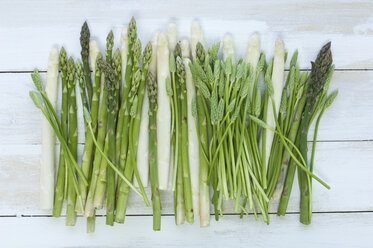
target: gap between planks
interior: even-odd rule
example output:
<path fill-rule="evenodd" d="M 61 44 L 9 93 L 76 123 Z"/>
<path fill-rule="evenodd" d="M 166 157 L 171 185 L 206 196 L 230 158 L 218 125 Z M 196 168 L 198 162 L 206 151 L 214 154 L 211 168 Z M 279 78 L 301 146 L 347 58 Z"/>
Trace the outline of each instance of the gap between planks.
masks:
<path fill-rule="evenodd" d="M 319 211 L 311 212 L 314 214 L 352 214 L 369 213 L 373 213 L 373 210 L 359 210 L 355 211 Z M 0 215 L 0 218 L 8 218 L 12 217 L 17 218 L 55 218 L 51 215 L 47 214 L 39 214 L 33 215 L 21 214 L 19 215 Z M 125 216 L 138 217 L 143 217 L 154 216 L 151 214 L 129 214 Z M 225 216 L 239 216 L 242 214 L 238 213 L 225 213 L 222 218 Z M 292 211 L 294 212 L 287 212 L 286 215 L 296 215 L 301 213 L 297 211 Z M 271 212 L 268 214 L 272 216 L 277 216 L 277 213 Z M 163 214 L 160 216 L 176 216 L 173 214 Z M 106 217 L 105 213 L 100 215 L 96 215 L 96 217 Z M 250 215 L 249 216 L 255 215 L 252 213 L 248 213 L 250 214 L 244 214 L 244 216 Z M 65 215 L 61 215 L 61 216 L 57 218 L 64 218 L 67 216 Z M 80 218 L 84 216 L 78 215 L 76 216 Z M 260 212 L 256 215 L 261 216 Z M 210 216 L 214 216 L 214 214 L 210 214 Z"/>

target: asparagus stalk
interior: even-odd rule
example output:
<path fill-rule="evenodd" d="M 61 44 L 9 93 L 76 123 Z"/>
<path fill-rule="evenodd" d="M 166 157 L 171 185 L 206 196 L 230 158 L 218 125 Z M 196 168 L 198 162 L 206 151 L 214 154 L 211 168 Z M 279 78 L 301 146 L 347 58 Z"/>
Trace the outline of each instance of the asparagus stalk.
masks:
<path fill-rule="evenodd" d="M 107 133 L 108 127 L 108 110 L 109 90 L 106 86 L 108 86 L 106 81 L 108 76 L 105 75 L 105 80 L 106 84 L 104 86 L 103 90 L 103 94 L 101 102 L 100 120 L 102 120 L 102 126 L 98 123 L 98 130 L 97 139 L 100 149 L 104 150 L 106 155 L 109 156 L 109 134 Z M 94 163 L 92 168 L 99 168 L 99 170 L 95 172 L 98 173 L 97 183 L 94 195 L 94 207 L 97 209 L 101 209 L 104 202 L 106 189 L 108 181 L 107 180 L 107 163 L 101 159 L 103 159 L 100 153 L 99 154 L 96 150 Z M 107 73 L 111 72 L 112 68 L 109 67 L 112 63 L 113 36 L 113 32 L 111 31 L 107 34 L 106 52 L 105 50 L 106 63 Z M 103 61 L 99 60 L 100 66 L 104 74 L 105 72 L 102 67 Z M 115 84 L 116 88 L 115 91 L 117 92 L 119 87 Z M 96 161 L 100 165 L 95 166 Z M 112 173 L 110 176 L 114 175 Z M 90 214 L 92 215 L 92 210 Z"/>
<path fill-rule="evenodd" d="M 272 82 L 274 93 L 273 91 L 274 104 L 270 98 L 268 103 L 270 107 L 273 103 L 276 108 L 274 113 L 271 107 L 268 108 L 267 113 L 266 123 L 274 129 L 275 129 L 275 119 L 278 115 L 283 87 L 284 87 L 284 45 L 283 41 L 279 38 L 276 42 L 275 47 L 273 67 L 272 78 Z M 266 132 L 266 136 L 262 138 L 263 142 L 265 138 L 265 158 L 263 168 L 269 165 L 268 164 L 270 154 L 273 140 L 274 136 L 274 132 L 268 131 L 270 132 Z M 264 181 L 264 188 L 266 188 L 267 183 Z M 265 181 L 266 176 L 262 177 Z"/>
<path fill-rule="evenodd" d="M 117 107 L 116 96 L 116 86 L 119 82 L 116 81 L 115 74 L 114 70 L 112 69 L 110 65 L 102 60 L 100 60 L 100 65 L 105 76 L 105 86 L 108 93 L 108 102 L 107 106 L 108 116 L 108 123 L 107 131 L 109 147 L 108 157 L 112 163 L 115 163 L 115 133 L 114 131 L 115 127 L 116 111 Z M 114 219 L 115 197 L 115 176 L 114 171 L 111 167 L 107 169 L 107 202 L 106 209 L 107 207 L 106 224 L 109 225 L 113 225 Z"/>
<path fill-rule="evenodd" d="M 144 178 L 149 176 L 146 170 L 149 170 L 149 166 L 150 164 L 148 155 L 149 153 L 149 135 L 148 131 L 149 123 L 149 95 L 148 97 L 149 88 L 145 93 L 142 110 L 141 119 L 139 139 L 138 150 L 144 152 L 137 152 L 137 164 L 139 169 L 140 177 L 145 179 L 142 182 L 144 187 L 147 187 L 148 183 L 148 179 Z M 159 31 L 158 30 L 153 36 L 151 41 L 152 49 L 152 55 L 151 60 L 149 64 L 149 75 L 152 74 L 153 79 L 151 80 L 156 80 L 157 68 L 156 61 L 157 63 L 157 42 Z M 139 186 L 137 181 L 135 178 L 135 185 Z M 157 180 L 157 189 L 158 187 L 158 179 Z M 158 177 L 158 171 L 156 176 Z M 155 152 L 157 151 L 155 148 Z"/>
<path fill-rule="evenodd" d="M 95 79 L 93 87 L 92 106 L 91 112 L 92 114 L 92 127 L 95 133 L 97 131 L 97 139 L 100 145 L 103 146 L 105 136 L 106 128 L 106 119 L 107 113 L 106 108 L 101 107 L 101 112 L 99 116 L 100 97 L 101 85 L 101 67 L 99 62 L 102 58 L 101 52 L 97 54 L 95 61 Z M 94 198 L 97 185 L 98 178 L 101 161 L 101 156 L 98 151 L 92 148 L 92 155 L 95 155 L 92 158 L 93 166 L 91 172 L 91 178 L 87 196 L 87 199 L 84 212 L 86 217 L 90 217 L 94 216 Z M 104 90 L 102 93 L 102 100 L 106 102 L 107 96 L 107 91 Z M 101 124 L 105 121 L 105 127 Z"/>
<path fill-rule="evenodd" d="M 61 72 L 62 92 L 61 115 L 61 121 L 62 133 L 66 143 L 68 139 L 68 98 L 67 75 L 67 58 L 65 49 L 62 47 L 60 51 L 59 58 L 59 65 Z M 68 186 L 65 182 L 67 178 L 66 175 L 66 171 L 67 169 L 65 156 L 63 146 L 60 146 L 60 156 L 58 170 L 56 186 L 54 198 L 53 215 L 55 217 L 59 217 L 61 214 L 62 206 L 64 197 L 64 193 L 68 193 L 64 188 Z"/>
<path fill-rule="evenodd" d="M 157 158 L 159 182 L 159 189 L 164 190 L 168 188 L 168 177 L 170 161 L 170 138 L 171 118 L 170 103 L 169 99 L 167 95 L 166 84 L 166 79 L 170 76 L 169 71 L 169 53 L 167 37 L 164 33 L 159 33 L 158 37 L 157 48 L 157 64 L 158 102 L 157 125 L 157 137 L 162 137 L 162 139 L 158 140 L 159 146 L 163 148 L 157 150 Z"/>
<path fill-rule="evenodd" d="M 196 130 L 199 135 L 199 165 L 200 169 L 199 174 L 199 184 L 200 196 L 199 203 L 200 225 L 201 227 L 205 227 L 209 226 L 210 220 L 210 190 L 208 161 L 204 154 L 208 154 L 208 145 L 209 141 L 208 138 L 207 121 L 206 114 L 203 108 L 203 98 L 200 90 L 196 90 L 196 98 L 190 97 L 191 100 L 196 99 L 194 108 L 192 104 L 192 110 L 195 109 L 192 113 L 196 111 L 195 116 Z M 192 56 L 193 60 L 197 59 L 196 54 L 197 44 L 199 44 L 199 49 L 198 53 L 201 57 L 203 51 L 204 43 L 205 43 L 203 33 L 201 27 L 199 23 L 195 21 L 192 23 L 191 30 L 191 44 Z M 188 66 L 189 70 L 191 68 Z"/>
<path fill-rule="evenodd" d="M 117 159 L 119 159 L 119 163 L 121 171 L 124 171 L 124 167 L 126 162 L 128 143 L 129 119 L 128 99 L 128 95 L 131 88 L 132 79 L 132 75 L 135 70 L 134 66 L 137 65 L 134 59 L 134 48 L 137 37 L 137 28 L 136 23 L 134 18 L 132 18 L 129 24 L 127 35 L 128 37 L 128 47 L 126 67 L 124 78 L 124 82 L 122 83 L 123 89 L 121 104 L 118 116 L 116 135 L 117 143 L 116 141 L 117 149 Z M 119 188 L 119 185 L 116 186 Z"/>
<path fill-rule="evenodd" d="M 191 72 L 189 67 L 190 59 L 190 51 L 189 42 L 186 40 L 182 40 L 180 44 L 181 45 L 182 53 L 186 77 L 185 75 L 186 87 L 187 99 L 188 117 L 187 121 L 188 127 L 188 151 L 190 168 L 191 182 L 192 191 L 193 209 L 194 215 L 199 216 L 199 199 L 200 195 L 199 190 L 199 172 L 200 168 L 199 161 L 199 147 L 197 131 L 193 115 L 192 114 L 192 99 L 195 100 L 196 94 Z"/>
<path fill-rule="evenodd" d="M 137 109 L 136 114 L 133 125 L 134 125 L 133 131 L 134 149 L 134 158 L 138 157 L 138 153 L 139 139 L 141 130 L 142 118 L 141 120 L 144 107 L 144 103 L 146 91 L 146 85 L 153 49 L 150 41 L 145 48 L 143 56 L 143 64 L 142 68 L 141 81 L 138 89 L 137 96 Z M 141 186 L 146 187 L 148 183 L 149 167 L 148 165 L 139 167 L 136 162 L 141 182 L 138 181 L 136 177 L 136 184 L 141 187 Z M 140 149 L 141 153 L 144 151 Z"/>
<path fill-rule="evenodd" d="M 322 92 L 332 64 L 331 43 L 329 42 L 321 49 L 314 63 L 312 63 L 312 67 L 310 76 L 310 80 L 307 91 L 307 97 L 306 104 L 302 118 L 300 126 L 300 135 L 299 146 L 303 159 L 307 162 L 307 138 L 309 123 L 311 119 L 312 114 L 314 110 L 314 105 L 317 98 Z M 312 190 L 310 181 L 311 181 L 310 177 L 300 170 L 299 174 L 300 182 L 301 200 L 301 204 L 300 222 L 307 225 L 311 223 L 311 216 L 312 212 L 311 205 L 311 190 Z"/>
<path fill-rule="evenodd" d="M 181 152 L 182 162 L 181 166 L 183 173 L 183 178 L 184 192 L 185 202 L 186 218 L 188 222 L 192 224 L 194 221 L 193 203 L 192 196 L 192 192 L 190 170 L 189 161 L 188 138 L 188 103 L 186 85 L 186 76 L 184 64 L 182 59 L 179 55 L 176 60 L 176 64 L 179 87 L 180 87 L 179 98 L 179 102 L 181 105 L 180 110 L 181 108 L 181 124 L 180 122 L 181 130 Z"/>
<path fill-rule="evenodd" d="M 137 65 L 135 67 L 136 71 L 133 77 L 132 87 L 129 95 L 128 108 L 130 111 L 130 116 L 129 145 L 127 155 L 127 159 L 124 173 L 127 179 L 131 180 L 134 172 L 144 199 L 147 204 L 149 204 L 140 178 L 136 163 L 136 157 L 137 153 L 138 141 L 142 104 L 145 93 L 145 88 L 152 48 L 150 43 L 148 43 L 145 49 L 143 58 L 143 70 L 141 75 L 138 64 L 139 59 L 135 60 Z M 124 221 L 129 193 L 129 189 L 128 185 L 123 183 L 120 185 L 117 208 L 116 222 L 123 223 Z M 141 57 L 141 44 L 139 39 L 135 45 L 134 55 L 135 59 Z"/>
<path fill-rule="evenodd" d="M 67 64 L 68 87 L 69 97 L 69 134 L 68 145 L 71 152 L 75 161 L 77 158 L 77 144 L 78 140 L 77 121 L 77 116 L 76 93 L 75 89 L 76 85 L 76 71 L 74 63 L 74 60 L 70 57 Z M 76 193 L 73 184 L 74 177 L 76 177 L 75 172 L 69 169 L 68 176 L 68 196 L 67 201 L 66 224 L 68 226 L 74 226 L 76 222 L 76 214 L 75 210 L 76 198 Z"/>
<path fill-rule="evenodd" d="M 175 137 L 173 133 L 171 133 L 171 139 L 173 139 L 174 140 L 170 142 L 176 143 L 171 147 L 171 155 L 169 171 L 168 180 L 168 190 L 175 190 L 176 180 L 176 169 L 178 165 L 178 161 L 177 154 L 180 154 L 179 151 L 176 151 L 176 147 L 179 147 L 178 144 L 181 141 L 177 138 L 178 136 L 177 131 L 176 129 L 176 133 Z M 178 42 L 178 34 L 177 25 L 174 23 L 169 23 L 167 27 L 167 34 L 168 46 L 170 55 L 170 59 L 172 57 L 173 61 L 174 62 L 175 62 L 175 57 L 177 56 L 172 56 L 172 54 L 174 54 L 178 52 L 179 51 L 175 51 L 176 47 L 176 45 Z M 173 113 L 171 109 L 171 114 L 172 122 L 174 122 L 174 126 L 176 123 L 176 119 L 173 117 L 176 117 L 177 111 L 174 112 Z M 175 74 L 172 74 L 171 68 L 172 66 L 170 60 L 170 64 L 171 80 Z M 176 64 L 177 63 L 173 63 L 174 67 L 174 73 L 176 73 Z M 174 101 L 171 104 L 177 104 L 176 99 L 178 99 L 174 97 Z M 171 125 L 171 132 L 172 130 L 172 124 Z M 176 105 L 175 106 L 175 111 L 176 109 Z"/>
<path fill-rule="evenodd" d="M 91 104 L 92 98 L 92 86 L 90 70 L 89 65 L 89 52 L 90 32 L 89 28 L 86 21 L 84 23 L 81 29 L 80 38 L 80 42 L 82 50 L 81 51 L 81 55 L 83 63 L 85 82 L 88 94 L 88 98 L 87 103 L 88 101 L 90 105 Z"/>
<path fill-rule="evenodd" d="M 53 207 L 53 199 L 55 179 L 55 135 L 47 120 L 44 117 L 43 122 L 42 151 L 41 165 L 40 176 L 40 208 L 42 209 L 51 210 Z M 47 75 L 46 87 L 45 89 L 47 97 L 49 97 L 52 103 L 53 108 L 56 108 L 57 98 L 58 67 L 58 63 L 59 54 L 57 49 L 53 48 L 50 53 L 49 57 Z"/>
<path fill-rule="evenodd" d="M 161 227 L 161 208 L 160 195 L 158 185 L 158 177 L 157 154 L 157 117 L 157 83 L 154 76 L 153 76 L 152 72 L 149 72 L 148 79 L 148 85 L 147 85 L 149 101 L 149 144 L 149 159 L 150 175 L 152 195 L 153 217 L 153 231 L 159 231 Z"/>

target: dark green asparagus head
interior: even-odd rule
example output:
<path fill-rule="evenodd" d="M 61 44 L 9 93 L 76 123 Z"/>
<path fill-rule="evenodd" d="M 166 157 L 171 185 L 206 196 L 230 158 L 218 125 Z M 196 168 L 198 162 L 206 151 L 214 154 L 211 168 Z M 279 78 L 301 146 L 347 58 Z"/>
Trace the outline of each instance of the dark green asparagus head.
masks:
<path fill-rule="evenodd" d="M 205 60 L 206 53 L 204 48 L 202 44 L 203 43 L 198 42 L 196 46 L 196 55 L 197 59 L 200 63 L 200 64 L 204 65 L 203 64 Z"/>
<path fill-rule="evenodd" d="M 182 54 L 180 42 L 178 42 L 175 47 L 174 54 L 175 58 L 180 57 L 182 57 Z"/>
<path fill-rule="evenodd" d="M 157 82 L 152 72 L 150 72 L 148 73 L 147 84 L 149 102 L 155 104 L 156 107 L 157 103 Z"/>
<path fill-rule="evenodd" d="M 61 78 L 65 78 L 66 77 L 67 65 L 67 55 L 65 50 L 63 46 L 60 51 L 59 58 L 59 67 L 61 71 Z"/>
<path fill-rule="evenodd" d="M 80 43 L 81 45 L 82 50 L 81 51 L 82 60 L 84 61 L 86 60 L 88 61 L 89 50 L 90 32 L 89 28 L 86 21 L 85 21 L 81 29 Z"/>
<path fill-rule="evenodd" d="M 99 61 L 101 68 L 101 69 L 105 76 L 105 88 L 108 92 L 108 102 L 107 100 L 108 111 L 110 112 L 114 111 L 116 105 L 115 92 L 116 87 L 115 82 L 114 70 L 112 68 L 107 62 L 102 59 L 99 60 Z"/>
<path fill-rule="evenodd" d="M 137 38 L 137 29 L 136 22 L 134 17 L 132 17 L 129 23 L 128 32 L 128 36 L 129 40 L 128 38 L 129 46 L 130 46 L 136 42 Z"/>
<path fill-rule="evenodd" d="M 121 76 L 121 54 L 119 49 L 116 49 L 116 50 L 113 57 L 113 64 L 112 62 L 113 66 L 115 75 L 116 78 L 117 76 L 117 78 Z"/>
<path fill-rule="evenodd" d="M 106 50 L 105 55 L 107 59 L 107 62 L 109 62 L 111 58 L 112 54 L 112 50 L 114 45 L 114 36 L 112 31 L 110 31 L 107 36 L 106 41 Z"/>
<path fill-rule="evenodd" d="M 75 83 L 76 70 L 74 61 L 72 57 L 71 56 L 68 60 L 67 65 L 67 71 L 68 83 L 68 87 L 73 89 L 74 87 L 75 89 L 76 81 Z"/>
<path fill-rule="evenodd" d="M 312 66 L 308 87 L 307 94 L 308 100 L 312 106 L 315 103 L 316 99 L 320 94 L 323 90 L 323 88 L 327 80 L 332 64 L 331 42 L 329 42 L 323 46 L 318 55 L 315 62 L 311 62 Z"/>
<path fill-rule="evenodd" d="M 101 75 L 101 67 L 100 60 L 104 59 L 103 58 L 101 52 L 99 52 L 96 58 L 95 67 L 95 76 L 97 76 Z"/>

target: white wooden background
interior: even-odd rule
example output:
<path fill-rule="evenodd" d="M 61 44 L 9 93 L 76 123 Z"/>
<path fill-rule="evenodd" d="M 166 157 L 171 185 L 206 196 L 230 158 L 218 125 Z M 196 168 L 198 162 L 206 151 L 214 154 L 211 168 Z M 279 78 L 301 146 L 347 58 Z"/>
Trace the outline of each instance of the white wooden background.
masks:
<path fill-rule="evenodd" d="M 55 246 L 92 247 L 134 247 L 172 247 L 176 246 L 213 247 L 231 246 L 250 247 L 373 247 L 373 116 L 373 3 L 368 1 L 284 1 L 208 0 L 170 1 L 166 0 L 150 1 L 107 1 L 103 0 L 85 1 L 2 0 L 0 10 L 0 220 L 0 246 L 47 247 Z M 340 94 L 321 122 L 316 157 L 316 172 L 332 186 L 329 191 L 314 183 L 313 222 L 309 227 L 299 224 L 299 200 L 296 185 L 289 206 L 289 214 L 284 217 L 275 216 L 276 204 L 271 205 L 270 226 L 266 225 L 250 216 L 241 219 L 233 213 L 230 201 L 225 203 L 225 215 L 219 222 L 211 221 L 211 227 L 203 229 L 199 228 L 198 218 L 194 225 L 186 224 L 178 227 L 174 225 L 172 196 L 166 193 L 162 194 L 163 214 L 161 232 L 153 232 L 151 212 L 135 195 L 131 195 L 126 223 L 112 227 L 104 225 L 105 217 L 97 216 L 96 233 L 86 235 L 84 218 L 79 218 L 76 228 L 64 227 L 64 217 L 57 219 L 51 217 L 51 213 L 38 209 L 39 162 L 41 147 L 41 115 L 28 97 L 28 91 L 33 88 L 29 73 L 36 67 L 45 72 L 49 50 L 64 45 L 69 53 L 80 59 L 79 33 L 83 20 L 88 20 L 92 36 L 97 39 L 103 48 L 107 32 L 112 28 L 118 41 L 121 28 L 126 25 L 132 15 L 136 16 L 140 38 L 145 43 L 157 29 L 164 30 L 167 23 L 172 20 L 178 23 L 181 37 L 188 37 L 192 20 L 198 19 L 201 23 L 207 40 L 210 44 L 221 39 L 229 31 L 235 39 L 237 54 L 244 56 L 249 35 L 256 31 L 260 33 L 263 49 L 268 55 L 272 54 L 275 38 L 279 36 L 284 39 L 287 51 L 299 50 L 299 63 L 302 69 L 308 69 L 318 50 L 326 41 L 332 41 L 332 48 L 336 71 L 331 84 L 333 89 L 339 89 Z M 80 136 L 80 151 L 84 141 Z"/>

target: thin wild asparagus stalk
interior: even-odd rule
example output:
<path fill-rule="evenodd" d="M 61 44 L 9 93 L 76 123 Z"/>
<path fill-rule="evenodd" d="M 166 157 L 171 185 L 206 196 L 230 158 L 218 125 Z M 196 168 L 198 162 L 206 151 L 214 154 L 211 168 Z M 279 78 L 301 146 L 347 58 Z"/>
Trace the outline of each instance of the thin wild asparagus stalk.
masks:
<path fill-rule="evenodd" d="M 67 64 L 68 87 L 69 95 L 69 137 L 68 142 L 69 148 L 75 160 L 77 159 L 77 144 L 78 140 L 77 121 L 76 91 L 75 89 L 76 85 L 76 71 L 75 67 L 74 60 L 70 57 Z M 76 214 L 75 210 L 76 198 L 76 193 L 73 184 L 74 177 L 76 177 L 75 172 L 69 169 L 68 176 L 68 196 L 67 201 L 66 224 L 68 226 L 74 226 L 76 222 Z"/>
<path fill-rule="evenodd" d="M 159 189 L 158 184 L 158 177 L 157 154 L 157 118 L 156 120 L 157 112 L 157 83 L 155 78 L 151 72 L 149 72 L 148 79 L 148 84 L 149 110 L 149 144 L 149 161 L 150 175 L 152 194 L 153 218 L 153 231 L 159 231 L 161 227 L 161 206 Z"/>
<path fill-rule="evenodd" d="M 61 119 L 62 135 L 67 143 L 68 137 L 68 98 L 67 75 L 67 57 L 65 49 L 62 47 L 60 51 L 59 58 L 59 63 L 62 86 L 62 92 L 61 115 Z M 59 162 L 57 179 L 55 192 L 54 199 L 53 216 L 58 218 L 61 214 L 62 206 L 64 197 L 64 193 L 67 193 L 67 190 L 64 188 L 68 186 L 65 182 L 67 178 L 66 175 L 66 169 L 67 169 L 65 156 L 63 147 L 61 144 L 60 149 L 60 155 Z"/>
<path fill-rule="evenodd" d="M 290 169 L 290 155 L 288 151 L 284 151 L 282 158 L 281 166 L 280 170 L 280 174 L 278 178 L 276 188 L 273 194 L 273 199 L 279 199 L 281 198 L 278 210 L 278 215 L 283 215 L 285 214 L 288 201 L 290 194 L 290 190 L 284 190 L 285 180 L 293 182 L 294 175 L 295 171 L 295 165 Z M 291 127 L 289 132 L 288 137 L 292 142 L 295 142 L 299 127 L 301 118 L 306 101 L 306 95 L 302 92 L 304 92 L 305 84 L 307 77 L 308 73 L 304 72 L 300 80 L 299 87 L 297 91 L 296 100 L 298 103 L 297 107 Z"/>
<path fill-rule="evenodd" d="M 88 94 L 88 98 L 87 103 L 88 101 L 90 105 L 91 104 L 92 98 L 92 86 L 90 70 L 89 65 L 89 52 L 90 32 L 89 28 L 86 21 L 84 23 L 81 30 L 80 37 L 80 42 L 82 50 L 81 49 L 81 54 L 83 65 L 84 71 L 85 83 L 87 90 Z"/>

